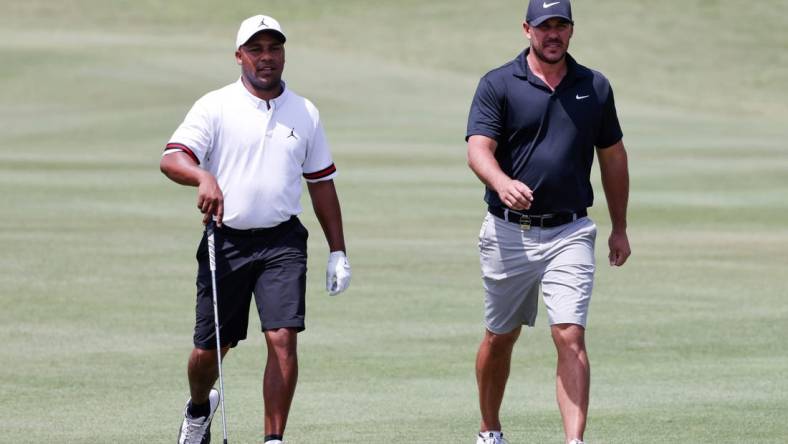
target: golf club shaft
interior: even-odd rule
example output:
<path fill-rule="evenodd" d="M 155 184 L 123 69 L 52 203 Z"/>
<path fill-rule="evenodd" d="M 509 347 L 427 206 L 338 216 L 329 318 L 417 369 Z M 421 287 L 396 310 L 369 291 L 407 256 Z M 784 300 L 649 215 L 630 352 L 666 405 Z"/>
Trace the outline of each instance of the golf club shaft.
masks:
<path fill-rule="evenodd" d="M 209 264 L 211 274 L 214 317 L 218 367 L 220 391 L 220 401 L 222 417 L 223 437 L 223 443 L 227 444 L 226 415 L 225 416 L 224 396 L 222 366 L 222 359 L 220 335 L 218 308 L 218 301 L 216 283 L 215 239 L 214 236 L 215 223 L 211 220 L 207 226 L 208 242 Z"/>

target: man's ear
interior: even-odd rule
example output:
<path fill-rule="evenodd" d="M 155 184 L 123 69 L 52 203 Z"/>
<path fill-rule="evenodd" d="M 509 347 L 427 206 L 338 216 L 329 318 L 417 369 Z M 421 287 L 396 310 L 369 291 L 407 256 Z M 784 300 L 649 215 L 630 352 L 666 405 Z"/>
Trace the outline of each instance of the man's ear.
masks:
<path fill-rule="evenodd" d="M 526 22 L 523 22 L 523 33 L 525 37 L 529 40 L 531 39 L 531 29 L 530 25 Z"/>

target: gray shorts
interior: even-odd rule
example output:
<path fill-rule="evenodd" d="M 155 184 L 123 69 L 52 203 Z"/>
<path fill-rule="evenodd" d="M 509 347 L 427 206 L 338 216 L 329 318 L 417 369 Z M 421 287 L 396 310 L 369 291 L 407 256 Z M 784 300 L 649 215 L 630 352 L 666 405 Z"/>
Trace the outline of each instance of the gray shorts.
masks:
<path fill-rule="evenodd" d="M 533 227 L 529 230 L 522 230 L 519 224 L 506 221 L 488 213 L 481 227 L 479 238 L 480 260 L 485 294 L 485 321 L 488 331 L 499 334 L 509 333 L 522 325 L 533 326 L 537 315 L 538 295 L 541 287 L 550 325 L 569 323 L 585 327 L 593 285 L 595 267 L 594 248 L 597 229 L 593 221 L 585 217 L 558 227 L 546 228 Z"/>

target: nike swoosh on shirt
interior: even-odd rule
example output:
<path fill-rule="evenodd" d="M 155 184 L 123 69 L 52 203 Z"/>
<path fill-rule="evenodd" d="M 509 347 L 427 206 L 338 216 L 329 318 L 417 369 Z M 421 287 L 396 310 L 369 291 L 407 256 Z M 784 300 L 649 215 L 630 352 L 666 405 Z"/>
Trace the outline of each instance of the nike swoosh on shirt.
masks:
<path fill-rule="evenodd" d="M 543 2 L 543 8 L 546 9 L 556 5 L 560 3 L 561 2 L 555 2 L 551 3 Z"/>
<path fill-rule="evenodd" d="M 576 99 L 578 100 L 582 100 L 587 98 L 591 96 L 590 95 L 580 96 L 581 95 L 576 95 Z"/>

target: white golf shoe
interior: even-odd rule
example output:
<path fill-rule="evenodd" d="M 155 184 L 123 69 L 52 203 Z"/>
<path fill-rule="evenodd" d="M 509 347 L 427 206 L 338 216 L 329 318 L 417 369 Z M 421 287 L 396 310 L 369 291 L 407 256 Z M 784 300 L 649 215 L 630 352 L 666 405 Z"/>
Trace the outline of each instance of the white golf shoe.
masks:
<path fill-rule="evenodd" d="M 217 409 L 220 399 L 219 392 L 213 388 L 209 394 L 209 398 L 210 412 L 208 416 L 193 418 L 189 415 L 188 410 L 191 400 L 187 401 L 184 411 L 184 418 L 180 430 L 178 438 L 178 444 L 209 444 L 211 439 L 210 428 L 211 421 Z"/>
<path fill-rule="evenodd" d="M 483 432 L 485 433 L 479 432 L 477 439 L 476 444 L 508 444 L 507 440 L 503 438 L 503 433 L 497 436 L 491 432 Z"/>
<path fill-rule="evenodd" d="M 584 441 L 578 440 L 579 439 L 574 439 L 568 444 L 585 444 Z"/>

